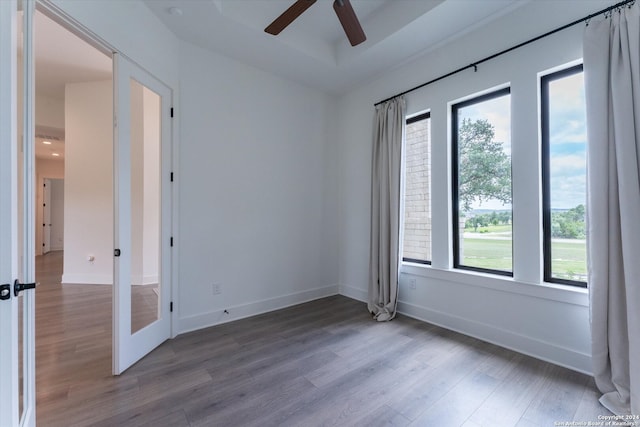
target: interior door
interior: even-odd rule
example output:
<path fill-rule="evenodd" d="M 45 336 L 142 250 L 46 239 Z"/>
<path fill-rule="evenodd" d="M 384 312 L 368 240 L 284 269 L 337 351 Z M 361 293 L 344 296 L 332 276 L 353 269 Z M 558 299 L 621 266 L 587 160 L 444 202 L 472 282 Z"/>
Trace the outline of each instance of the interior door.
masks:
<path fill-rule="evenodd" d="M 44 179 L 43 190 L 43 225 L 42 223 L 43 231 L 43 241 L 42 254 L 50 253 L 51 247 L 51 222 L 52 224 L 51 215 L 51 189 L 52 187 L 50 179 Z"/>
<path fill-rule="evenodd" d="M 64 249 L 64 179 L 50 179 L 50 217 L 50 251 L 59 251 Z"/>
<path fill-rule="evenodd" d="M 33 289 L 35 245 L 33 166 L 34 161 L 33 144 L 34 137 L 33 114 L 33 76 L 31 39 L 34 8 L 34 2 L 30 0 L 1 0 L 0 6 L 0 271 L 0 425 L 30 427 L 35 425 L 35 293 Z M 24 282 L 29 282 L 28 290 L 23 290 Z"/>
<path fill-rule="evenodd" d="M 171 332 L 170 311 L 170 257 L 171 197 L 170 184 L 171 148 L 171 90 L 161 82 L 121 55 L 114 54 L 114 75 L 115 85 L 114 104 L 116 121 L 115 130 L 114 174 L 115 206 L 114 320 L 113 371 L 117 376 L 168 338 Z"/>

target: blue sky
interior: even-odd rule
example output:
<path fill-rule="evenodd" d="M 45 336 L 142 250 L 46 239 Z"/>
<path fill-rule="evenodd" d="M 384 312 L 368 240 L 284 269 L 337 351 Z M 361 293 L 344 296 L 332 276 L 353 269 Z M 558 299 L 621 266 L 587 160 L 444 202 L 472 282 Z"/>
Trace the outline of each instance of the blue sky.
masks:
<path fill-rule="evenodd" d="M 550 112 L 551 196 L 551 209 L 565 209 L 574 207 L 580 204 L 586 204 L 586 118 L 583 73 L 574 75 L 550 82 L 549 86 Z"/>
<path fill-rule="evenodd" d="M 550 82 L 549 91 L 550 107 L 551 203 L 551 209 L 569 209 L 581 204 L 586 204 L 586 118 L 583 73 L 574 75 Z M 486 119 L 495 127 L 495 140 L 503 142 L 505 152 L 509 155 L 511 151 L 510 108 L 510 96 L 507 95 L 478 104 L 471 105 L 460 110 L 460 119 L 469 118 L 473 120 Z M 480 203 L 473 203 L 473 209 L 510 209 L 510 205 L 504 205 L 495 199 Z"/>

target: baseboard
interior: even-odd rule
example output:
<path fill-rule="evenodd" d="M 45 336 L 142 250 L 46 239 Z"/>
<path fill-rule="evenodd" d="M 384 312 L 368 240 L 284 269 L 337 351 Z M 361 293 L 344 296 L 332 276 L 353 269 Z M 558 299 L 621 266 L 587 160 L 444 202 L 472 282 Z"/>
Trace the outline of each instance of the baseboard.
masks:
<path fill-rule="evenodd" d="M 589 375 L 592 375 L 591 355 L 578 352 L 570 349 L 493 326 L 430 309 L 403 302 L 398 302 L 398 312 L 407 316 L 454 331 L 533 357 Z"/>
<path fill-rule="evenodd" d="M 149 276 L 143 276 L 137 275 L 132 277 L 132 285 L 136 286 L 143 285 L 147 285 L 158 284 L 158 277 L 157 275 Z"/>
<path fill-rule="evenodd" d="M 345 285 L 340 285 L 339 292 L 340 295 L 343 295 L 356 300 L 367 303 L 368 299 L 368 291 L 353 287 Z"/>
<path fill-rule="evenodd" d="M 111 274 L 104 275 L 70 274 L 63 274 L 61 279 L 62 284 L 79 284 L 102 285 L 113 285 L 113 278 Z"/>
<path fill-rule="evenodd" d="M 178 319 L 178 335 L 184 333 L 205 328 L 280 309 L 310 301 L 338 294 L 338 285 L 332 285 L 323 287 L 267 299 L 230 307 L 210 312 L 182 318 Z"/>

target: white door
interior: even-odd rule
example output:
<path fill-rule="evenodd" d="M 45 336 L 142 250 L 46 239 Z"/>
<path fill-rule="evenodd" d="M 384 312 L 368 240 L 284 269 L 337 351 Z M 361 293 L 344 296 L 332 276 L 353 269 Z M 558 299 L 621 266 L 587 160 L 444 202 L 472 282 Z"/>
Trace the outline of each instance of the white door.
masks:
<path fill-rule="evenodd" d="M 59 251 L 64 249 L 64 179 L 50 179 L 50 230 L 49 234 L 50 244 L 49 250 L 53 251 Z"/>
<path fill-rule="evenodd" d="M 34 234 L 33 139 L 34 135 L 33 118 L 33 77 L 31 40 L 34 5 L 33 1 L 0 0 L 0 426 L 13 426 L 30 427 L 35 425 L 35 345 L 34 312 L 35 290 L 20 290 L 20 283 L 31 283 L 34 278 Z"/>
<path fill-rule="evenodd" d="M 51 189 L 52 187 L 50 179 L 44 179 L 43 188 L 43 225 L 42 223 L 43 231 L 43 243 L 42 254 L 50 253 L 51 247 Z"/>
<path fill-rule="evenodd" d="M 115 213 L 114 314 L 113 373 L 118 375 L 170 337 L 170 281 L 171 191 L 170 187 L 171 145 L 171 91 L 167 86 L 119 54 L 114 54 L 114 82 L 115 136 L 114 169 Z"/>

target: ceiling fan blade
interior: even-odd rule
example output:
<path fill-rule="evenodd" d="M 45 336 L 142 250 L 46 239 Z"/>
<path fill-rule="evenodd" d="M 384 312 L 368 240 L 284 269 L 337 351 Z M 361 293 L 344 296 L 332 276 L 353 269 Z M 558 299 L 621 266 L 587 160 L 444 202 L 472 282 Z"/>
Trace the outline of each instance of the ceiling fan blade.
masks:
<path fill-rule="evenodd" d="M 366 40 L 366 36 L 351 5 L 349 0 L 334 0 L 333 7 L 348 38 L 352 46 L 358 45 Z"/>
<path fill-rule="evenodd" d="M 298 0 L 268 26 L 266 27 L 264 31 L 273 35 L 277 35 L 289 25 L 311 6 L 317 1 L 315 0 Z"/>

